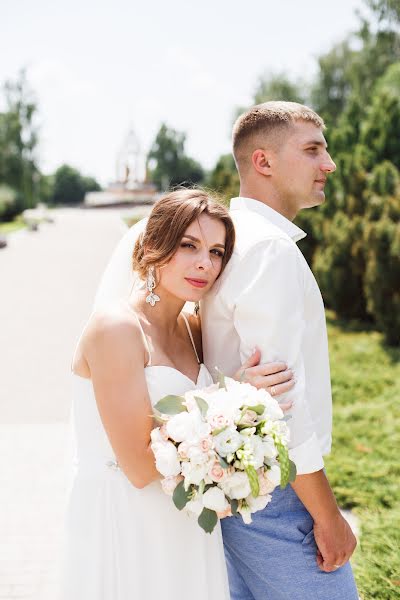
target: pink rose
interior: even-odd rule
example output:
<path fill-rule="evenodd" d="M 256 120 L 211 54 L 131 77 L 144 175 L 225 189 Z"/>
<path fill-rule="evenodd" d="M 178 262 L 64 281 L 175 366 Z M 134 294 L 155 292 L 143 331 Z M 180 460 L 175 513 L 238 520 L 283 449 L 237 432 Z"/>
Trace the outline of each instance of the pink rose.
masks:
<path fill-rule="evenodd" d="M 161 480 L 161 485 L 163 490 L 167 495 L 172 496 L 177 485 L 183 480 L 183 476 L 182 475 L 178 475 L 176 476 L 171 476 Z"/>
<path fill-rule="evenodd" d="M 247 425 L 253 425 L 257 422 L 258 416 L 256 412 L 252 410 L 248 409 L 247 409 L 243 415 L 240 420 L 240 424 Z"/>
<path fill-rule="evenodd" d="M 276 485 L 276 484 L 269 479 L 264 471 L 264 469 L 260 469 L 256 472 L 258 473 L 259 487 L 259 495 L 263 496 L 270 493 L 275 489 Z"/>
<path fill-rule="evenodd" d="M 229 419 L 223 414 L 217 414 L 219 413 L 212 415 L 209 420 L 210 425 L 213 430 L 217 429 L 222 429 L 227 426 L 229 425 Z"/>
<path fill-rule="evenodd" d="M 185 459 L 188 457 L 188 452 L 190 447 L 188 443 L 184 441 L 180 443 L 177 449 L 178 450 L 178 454 L 180 458 Z"/>
<path fill-rule="evenodd" d="M 210 477 L 213 481 L 217 483 L 221 481 L 225 478 L 226 474 L 225 470 L 222 467 L 219 462 L 215 461 L 208 473 Z"/>
<path fill-rule="evenodd" d="M 167 434 L 166 424 L 164 423 L 160 428 L 160 434 L 163 440 L 168 441 L 169 439 L 168 432 Z"/>
<path fill-rule="evenodd" d="M 200 442 L 200 446 L 203 452 L 208 452 L 212 447 L 213 443 L 211 438 L 205 438 Z"/>

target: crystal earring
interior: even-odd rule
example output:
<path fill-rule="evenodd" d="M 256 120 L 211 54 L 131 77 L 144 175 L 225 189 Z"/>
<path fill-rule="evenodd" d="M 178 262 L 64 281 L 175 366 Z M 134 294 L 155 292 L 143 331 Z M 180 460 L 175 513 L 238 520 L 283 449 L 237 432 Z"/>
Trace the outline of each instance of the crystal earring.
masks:
<path fill-rule="evenodd" d="M 146 298 L 146 303 L 148 303 L 153 307 L 155 306 L 156 302 L 160 301 L 160 299 L 158 295 L 153 292 L 154 288 L 156 287 L 156 283 L 154 275 L 154 267 L 152 266 L 150 267 L 149 267 L 147 276 L 146 285 L 147 290 L 149 293 Z"/>
<path fill-rule="evenodd" d="M 200 307 L 199 302 L 195 302 L 194 310 L 194 314 L 197 318 L 199 313 Z"/>

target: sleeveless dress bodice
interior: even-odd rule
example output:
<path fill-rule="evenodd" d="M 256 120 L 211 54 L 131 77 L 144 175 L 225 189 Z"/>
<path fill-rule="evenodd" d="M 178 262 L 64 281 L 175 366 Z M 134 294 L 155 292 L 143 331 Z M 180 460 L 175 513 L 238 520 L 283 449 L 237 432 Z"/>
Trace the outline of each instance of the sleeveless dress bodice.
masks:
<path fill-rule="evenodd" d="M 76 468 L 82 468 L 87 464 L 90 468 L 106 466 L 112 463 L 116 464 L 116 460 L 111 446 L 103 426 L 98 410 L 91 380 L 72 374 L 73 384 L 72 419 L 72 430 L 74 438 L 74 463 Z M 153 406 L 163 397 L 169 394 L 180 395 L 196 387 L 201 388 L 213 384 L 212 378 L 205 365 L 201 364 L 196 383 L 175 368 L 169 366 L 155 365 L 145 367 L 145 376 L 151 402 Z"/>
<path fill-rule="evenodd" d="M 189 597 L 193 600 L 229 600 L 229 591 L 219 523 L 211 535 L 201 529 L 196 520 L 177 510 L 170 497 L 163 493 L 159 480 L 139 490 L 133 486 L 118 465 L 99 414 L 91 380 L 73 375 L 72 429 L 74 440 L 74 476 L 69 498 L 66 523 L 66 537 L 62 597 L 66 600 L 182 600 Z M 212 377 L 202 363 L 196 383 L 179 371 L 171 367 L 158 365 L 145 367 L 145 375 L 152 406 L 167 394 L 181 395 L 192 389 L 212 384 Z"/>

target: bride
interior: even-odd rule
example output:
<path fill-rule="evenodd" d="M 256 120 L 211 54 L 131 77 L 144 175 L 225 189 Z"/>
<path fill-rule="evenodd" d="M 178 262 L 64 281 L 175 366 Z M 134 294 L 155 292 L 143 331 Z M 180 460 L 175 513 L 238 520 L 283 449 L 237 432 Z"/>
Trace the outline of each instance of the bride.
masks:
<path fill-rule="evenodd" d="M 209 536 L 199 526 L 196 521 L 179 512 L 162 490 L 150 445 L 150 432 L 155 425 L 151 407 L 167 394 L 180 395 L 191 389 L 212 384 L 212 377 L 202 362 L 200 318 L 182 311 L 186 301 L 198 302 L 218 280 L 234 250 L 235 236 L 233 224 L 227 210 L 202 190 L 176 190 L 166 195 L 154 205 L 145 229 L 137 238 L 132 254 L 132 268 L 145 284 L 142 289 L 92 314 L 79 341 L 72 363 L 74 379 L 73 424 L 76 446 L 75 473 L 68 504 L 63 596 L 67 600 L 184 600 L 228 600 L 229 594 L 220 527 Z M 275 383 L 275 395 L 288 390 L 295 382 L 284 364 L 259 365 L 260 354 L 257 350 L 233 376 L 240 379 L 244 372 L 248 382 L 267 389 Z"/>

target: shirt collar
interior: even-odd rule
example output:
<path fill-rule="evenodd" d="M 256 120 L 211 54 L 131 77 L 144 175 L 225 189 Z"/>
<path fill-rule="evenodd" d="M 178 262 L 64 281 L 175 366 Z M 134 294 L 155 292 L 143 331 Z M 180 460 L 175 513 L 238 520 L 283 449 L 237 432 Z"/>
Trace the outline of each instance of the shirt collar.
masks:
<path fill-rule="evenodd" d="M 264 217 L 274 225 L 278 227 L 283 231 L 295 242 L 297 242 L 302 239 L 307 235 L 304 231 L 278 212 L 262 202 L 251 198 L 239 197 L 231 199 L 230 206 L 231 210 L 240 209 L 245 209 L 256 212 Z"/>

